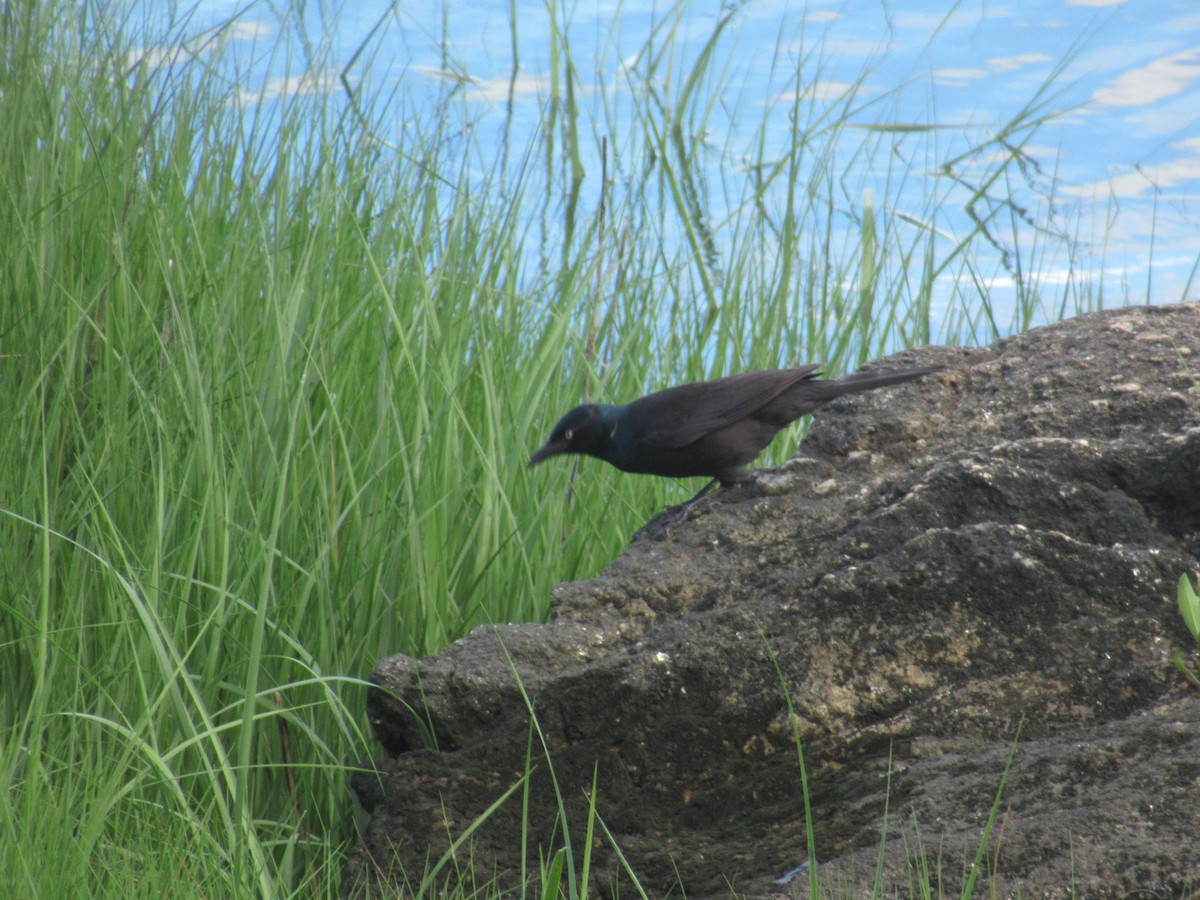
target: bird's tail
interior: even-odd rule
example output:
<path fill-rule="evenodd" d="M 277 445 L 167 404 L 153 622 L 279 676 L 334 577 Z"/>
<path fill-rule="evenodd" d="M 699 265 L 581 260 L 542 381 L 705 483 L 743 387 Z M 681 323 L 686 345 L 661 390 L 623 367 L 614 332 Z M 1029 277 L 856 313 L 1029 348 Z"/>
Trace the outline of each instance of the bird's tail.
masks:
<path fill-rule="evenodd" d="M 945 369 L 943 365 L 878 373 L 866 373 L 853 375 L 837 380 L 815 380 L 806 382 L 803 394 L 795 398 L 803 409 L 801 414 L 809 412 L 842 395 L 867 391 L 915 379 Z"/>
<path fill-rule="evenodd" d="M 935 372 L 944 370 L 945 366 L 937 366 L 878 373 L 860 373 L 835 381 L 816 382 L 832 389 L 828 395 L 829 399 L 845 394 L 870 390 L 915 379 Z"/>
<path fill-rule="evenodd" d="M 944 365 L 880 373 L 866 373 L 853 375 L 839 380 L 818 380 L 810 376 L 784 393 L 759 411 L 757 417 L 765 421 L 779 423 L 779 427 L 815 411 L 839 396 L 866 391 L 915 379 L 942 370 Z"/>

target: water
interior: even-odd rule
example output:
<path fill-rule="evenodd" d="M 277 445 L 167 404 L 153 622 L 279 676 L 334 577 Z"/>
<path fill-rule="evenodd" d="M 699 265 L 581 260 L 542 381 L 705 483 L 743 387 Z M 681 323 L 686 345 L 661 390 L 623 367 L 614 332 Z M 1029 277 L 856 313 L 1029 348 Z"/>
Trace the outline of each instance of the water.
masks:
<path fill-rule="evenodd" d="M 545 2 L 357 2 L 280 10 L 263 3 L 218 3 L 197 7 L 182 31 L 194 37 L 221 22 L 245 99 L 268 105 L 291 91 L 341 91 L 340 74 L 366 93 L 397 91 L 414 122 L 450 97 L 477 135 L 521 149 L 541 122 L 554 68 L 552 29 L 562 31 L 576 64 L 581 115 L 594 134 L 611 134 L 620 161 L 621 133 L 631 128 L 628 92 L 648 80 L 669 101 L 722 21 L 714 52 L 722 82 L 700 136 L 712 185 L 705 210 L 715 254 L 741 194 L 727 186 L 749 179 L 750 161 L 786 152 L 797 89 L 807 115 L 824 108 L 868 129 L 881 123 L 895 127 L 879 156 L 839 162 L 845 174 L 832 189 L 850 238 L 870 202 L 893 221 L 945 232 L 947 248 L 971 229 L 990 201 L 976 197 L 984 160 L 965 156 L 948 179 L 945 162 L 993 137 L 1030 107 L 1057 115 L 1031 139 L 1018 127 L 1007 140 L 1023 154 L 1004 184 L 992 185 L 992 197 L 1011 197 L 1029 217 L 995 236 L 994 265 L 981 274 L 998 308 L 1011 312 L 1019 289 L 1009 252 L 1036 257 L 1040 289 L 1050 292 L 1086 272 L 1088 295 L 1107 304 L 1175 302 L 1200 296 L 1195 277 L 1200 251 L 1200 6 L 1192 0 L 913 3 L 842 2 L 716 4 L 582 3 L 550 14 Z M 933 315 L 947 313 L 961 271 L 950 267 L 940 277 Z M 676 32 L 667 60 L 651 61 L 645 49 L 653 29 Z M 1008 313 L 995 316 L 1000 333 L 1056 316 L 1053 300 L 1024 322 Z M 591 177 L 601 168 L 597 140 L 583 143 L 583 164 Z M 580 205 L 596 205 L 597 178 L 589 177 Z M 936 222 L 925 204 L 930 193 L 942 197 Z M 1055 241 L 1066 234 L 1075 250 Z M 629 164 L 615 178 L 632 178 Z M 664 240 L 680 239 L 668 226 Z"/>

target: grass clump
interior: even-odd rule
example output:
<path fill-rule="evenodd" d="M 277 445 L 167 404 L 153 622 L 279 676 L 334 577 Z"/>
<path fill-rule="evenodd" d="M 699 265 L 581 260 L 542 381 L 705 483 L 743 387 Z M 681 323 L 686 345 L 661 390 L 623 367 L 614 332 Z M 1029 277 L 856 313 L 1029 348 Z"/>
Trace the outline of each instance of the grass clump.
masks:
<path fill-rule="evenodd" d="M 1184 574 L 1180 579 L 1177 591 L 1177 601 L 1185 626 L 1200 649 L 1200 598 L 1188 575 Z M 1182 651 L 1177 649 L 1173 658 L 1174 666 L 1192 688 L 1200 689 L 1200 677 L 1193 668 L 1186 663 Z"/>

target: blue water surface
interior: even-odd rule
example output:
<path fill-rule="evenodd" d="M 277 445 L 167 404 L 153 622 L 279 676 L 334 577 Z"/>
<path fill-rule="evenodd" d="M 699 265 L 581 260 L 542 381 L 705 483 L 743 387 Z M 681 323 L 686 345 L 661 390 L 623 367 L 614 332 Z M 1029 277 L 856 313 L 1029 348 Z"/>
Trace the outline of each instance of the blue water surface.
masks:
<path fill-rule="evenodd" d="M 526 147 L 541 123 L 554 69 L 554 28 L 571 48 L 582 115 L 595 134 L 629 126 L 623 97 L 639 79 L 657 80 L 664 99 L 676 96 L 695 58 L 713 36 L 721 83 L 702 136 L 714 183 L 732 183 L 763 150 L 752 143 L 760 122 L 781 154 L 791 138 L 791 112 L 798 98 L 811 110 L 824 104 L 866 128 L 887 124 L 898 134 L 891 156 L 907 168 L 900 192 L 882 183 L 876 157 L 836 199 L 847 207 L 847 224 L 877 197 L 887 198 L 881 213 L 945 232 L 947 247 L 970 226 L 971 173 L 981 160 L 964 160 L 957 187 L 929 189 L 934 170 L 957 152 L 993 138 L 1030 106 L 1055 116 L 1026 143 L 1019 129 L 1012 137 L 1028 164 L 1029 184 L 998 187 L 1024 199 L 1037 226 L 1008 235 L 1009 249 L 1038 254 L 1039 226 L 1068 231 L 1073 253 L 1047 252 L 1037 258 L 1040 282 L 1049 293 L 1086 272 L 1088 295 L 1104 304 L 1178 302 L 1200 296 L 1196 269 L 1200 253 L 1200 5 L 1192 0 L 991 0 L 955 3 L 873 1 L 713 3 L 583 2 L 565 6 L 544 2 L 363 2 L 282 5 L 207 1 L 181 15 L 174 6 L 164 33 L 199 46 L 204 37 L 219 33 L 244 102 L 266 105 L 300 92 L 358 90 L 397 96 L 397 130 L 431 115 L 451 92 L 485 148 L 489 139 Z M 1012 304 L 1015 287 L 999 247 L 996 266 L 983 274 L 996 304 Z M 936 148 L 908 155 L 903 130 L 937 128 Z M 649 60 L 650 36 L 666 28 L 676 32 L 669 59 Z M 717 190 L 707 198 L 716 240 L 730 210 Z M 959 271 L 946 271 L 934 312 L 947 309 Z M 944 218 L 927 221 L 927 197 L 942 191 Z M 583 162 L 592 175 L 600 167 L 598 146 L 589 146 Z M 1039 322 L 1009 322 L 1001 317 L 1000 333 Z"/>

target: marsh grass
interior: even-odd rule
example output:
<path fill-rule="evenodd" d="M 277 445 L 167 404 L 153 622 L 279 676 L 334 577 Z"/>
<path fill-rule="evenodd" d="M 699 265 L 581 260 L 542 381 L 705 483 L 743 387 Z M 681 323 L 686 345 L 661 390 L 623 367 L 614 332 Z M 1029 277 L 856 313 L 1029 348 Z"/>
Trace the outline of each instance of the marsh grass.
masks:
<path fill-rule="evenodd" d="M 409 115 L 403 96 L 365 96 L 347 81 L 273 98 L 242 89 L 246 74 L 223 57 L 221 30 L 185 42 L 186 20 L 143 29 L 108 5 L 15 0 L 0 15 L 0 394 L 7 399 L 0 477 L 0 789 L 0 883 L 7 894 L 36 896 L 317 896 L 337 893 L 341 857 L 354 832 L 347 768 L 377 752 L 363 715 L 366 673 L 386 653 L 430 654 L 480 623 L 545 618 L 552 584 L 597 572 L 651 514 L 693 487 L 618 476 L 591 462 L 526 472 L 525 462 L 556 416 L 586 395 L 620 399 L 681 379 L 816 359 L 836 373 L 890 349 L 939 338 L 984 340 L 1007 327 L 987 304 L 992 265 L 978 255 L 1016 215 L 1005 180 L 1021 178 L 1019 148 L 1051 113 L 1039 98 L 1013 126 L 954 160 L 939 160 L 934 131 L 870 126 L 849 161 L 841 147 L 865 107 L 850 88 L 840 103 L 816 104 L 802 90 L 816 62 L 776 54 L 791 90 L 789 136 L 739 135 L 753 156 L 717 184 L 704 168 L 706 133 L 721 133 L 723 18 L 699 54 L 686 55 L 675 33 L 686 8 L 672 8 L 626 73 L 619 105 L 583 104 L 578 60 L 560 28 L 537 137 L 485 145 L 452 87 L 433 115 Z M 947 249 L 938 243 L 945 188 L 971 165 L 982 223 Z M 927 208 L 894 216 L 892 192 L 920 171 L 932 174 Z M 949 274 L 959 281 L 940 335 L 930 310 L 934 278 Z M 610 182 L 591 199 L 580 190 L 607 134 Z M 853 174 L 870 165 L 887 174 L 873 199 Z M 399 105 L 408 127 L 391 134 Z M 791 453 L 791 435 L 767 459 Z"/>

